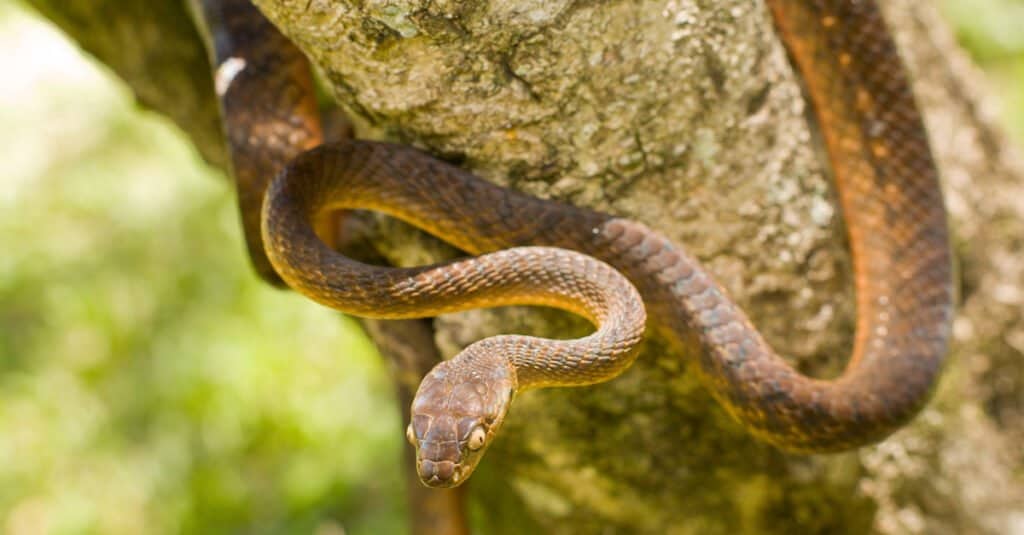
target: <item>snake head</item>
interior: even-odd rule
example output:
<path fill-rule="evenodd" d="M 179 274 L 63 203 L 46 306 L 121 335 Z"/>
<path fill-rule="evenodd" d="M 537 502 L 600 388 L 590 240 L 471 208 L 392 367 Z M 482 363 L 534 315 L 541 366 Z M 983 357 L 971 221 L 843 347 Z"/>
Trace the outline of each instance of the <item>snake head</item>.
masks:
<path fill-rule="evenodd" d="M 416 449 L 416 463 L 418 475 L 424 484 L 431 487 L 454 487 L 465 481 L 476 467 L 503 421 L 515 391 L 516 382 L 514 373 L 505 359 L 474 350 L 473 345 L 454 358 L 438 364 L 421 382 L 411 408 L 411 421 L 407 430 L 407 437 Z"/>

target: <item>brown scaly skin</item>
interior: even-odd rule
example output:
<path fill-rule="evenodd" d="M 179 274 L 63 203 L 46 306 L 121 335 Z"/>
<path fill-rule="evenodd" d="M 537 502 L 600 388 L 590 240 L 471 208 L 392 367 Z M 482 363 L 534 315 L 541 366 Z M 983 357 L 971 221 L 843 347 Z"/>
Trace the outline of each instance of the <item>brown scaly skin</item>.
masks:
<path fill-rule="evenodd" d="M 190 0 L 192 8 L 203 22 L 214 72 L 215 89 L 220 100 L 222 121 L 228 144 L 232 175 L 235 179 L 243 230 L 250 259 L 256 272 L 270 284 L 281 285 L 281 281 L 266 257 L 260 233 L 260 212 L 267 185 L 286 163 L 303 151 L 322 144 L 323 136 L 310 68 L 301 52 L 252 6 L 249 0 Z"/>
<path fill-rule="evenodd" d="M 412 150 L 388 144 L 348 141 L 319 147 L 297 157 L 270 187 L 264 207 L 264 240 L 270 260 L 288 285 L 322 304 L 354 315 L 386 319 L 432 316 L 476 308 L 515 305 L 555 306 L 585 317 L 598 327 L 592 335 L 574 340 L 552 340 L 523 336 L 496 336 L 472 344 L 455 357 L 436 366 L 422 381 L 412 406 L 409 438 L 417 448 L 417 470 L 424 483 L 442 488 L 459 484 L 471 473 L 502 422 L 514 393 L 531 387 L 593 384 L 616 377 L 633 363 L 647 318 L 640 295 L 623 275 L 598 259 L 569 250 L 546 247 L 515 247 L 441 265 L 404 269 L 364 265 L 326 247 L 309 224 L 322 214 L 344 209 L 370 209 L 383 211 L 447 239 L 466 250 L 482 252 L 470 237 L 458 232 L 454 224 L 467 223 L 473 228 L 492 227 L 485 235 L 502 241 L 510 236 L 499 220 L 516 220 L 506 209 L 516 209 L 509 192 Z M 460 202 L 467 191 L 491 195 L 496 211 L 474 220 L 470 214 L 477 211 Z M 559 205 L 519 196 L 536 206 L 563 208 Z M 448 176 L 460 181 L 434 180 Z"/>
<path fill-rule="evenodd" d="M 946 215 L 926 135 L 899 56 L 873 0 L 766 0 L 779 32 L 803 78 L 825 140 L 853 252 L 858 311 L 857 332 L 851 360 L 842 376 L 828 381 L 804 377 L 773 352 L 742 311 L 696 260 L 644 225 L 584 209 L 536 199 L 495 186 L 415 150 L 381 143 L 349 142 L 302 154 L 272 185 L 264 209 L 264 235 L 270 259 L 289 285 L 314 299 L 356 314 L 387 315 L 393 312 L 428 315 L 457 307 L 498 305 L 494 296 L 464 300 L 449 293 L 452 286 L 465 286 L 467 273 L 480 282 L 479 260 L 464 260 L 460 269 L 427 267 L 432 276 L 418 281 L 413 294 L 390 274 L 356 264 L 324 248 L 309 229 L 311 220 L 330 203 L 379 210 L 407 220 L 475 255 L 528 244 L 572 248 L 603 260 L 626 275 L 639 290 L 659 332 L 677 343 L 694 336 L 704 348 L 698 363 L 708 389 L 754 435 L 789 451 L 828 452 L 873 443 L 902 426 L 924 405 L 938 378 L 947 349 L 953 298 Z M 425 378 L 414 404 L 410 438 L 418 447 L 421 479 L 440 487 L 464 481 L 494 434 L 512 396 L 508 386 L 587 384 L 612 377 L 622 369 L 609 363 L 594 367 L 586 348 L 559 352 L 531 338 L 502 355 L 474 345 L 465 351 L 473 358 L 447 362 Z M 426 292 L 445 303 L 423 302 L 427 309 L 401 308 Z M 531 284 L 518 286 L 522 299 L 533 298 L 544 289 Z M 492 378 L 474 372 L 480 361 L 491 363 Z M 472 434 L 483 424 L 483 444 Z"/>

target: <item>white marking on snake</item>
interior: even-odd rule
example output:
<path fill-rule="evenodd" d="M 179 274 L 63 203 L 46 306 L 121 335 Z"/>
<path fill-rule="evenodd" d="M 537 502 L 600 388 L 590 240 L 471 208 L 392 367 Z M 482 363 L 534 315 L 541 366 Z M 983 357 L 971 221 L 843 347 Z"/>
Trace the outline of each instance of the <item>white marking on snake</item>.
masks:
<path fill-rule="evenodd" d="M 246 60 L 240 57 L 230 57 L 220 64 L 217 69 L 215 76 L 215 89 L 218 97 L 222 97 L 226 92 L 235 78 L 246 66 Z"/>

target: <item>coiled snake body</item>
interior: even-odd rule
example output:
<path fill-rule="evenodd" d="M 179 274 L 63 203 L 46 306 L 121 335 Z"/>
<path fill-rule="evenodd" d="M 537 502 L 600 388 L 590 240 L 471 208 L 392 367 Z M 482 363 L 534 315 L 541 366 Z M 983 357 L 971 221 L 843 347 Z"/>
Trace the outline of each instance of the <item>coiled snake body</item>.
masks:
<path fill-rule="evenodd" d="M 578 341 L 554 341 L 507 335 L 478 342 L 431 372 L 420 385 L 408 434 L 417 449 L 419 475 L 428 485 L 449 486 L 465 481 L 494 435 L 516 390 L 536 386 L 588 384 L 613 378 L 632 362 L 645 318 L 640 298 L 619 272 L 635 285 L 655 327 L 671 341 L 695 336 L 702 348 L 698 369 L 711 393 L 756 436 L 787 450 L 822 453 L 877 442 L 909 420 L 923 406 L 940 373 L 947 346 L 952 309 L 951 261 L 945 210 L 925 131 L 902 64 L 875 2 L 866 0 L 765 0 L 806 87 L 827 147 L 853 255 L 857 298 L 857 331 L 852 356 L 844 373 L 833 381 L 804 377 L 773 352 L 742 311 L 698 261 L 654 231 L 638 223 L 578 207 L 537 199 L 494 185 L 409 147 L 351 140 L 301 153 L 269 186 L 262 215 L 262 247 L 250 247 L 256 263 L 267 276 L 270 264 L 288 285 L 319 302 L 353 314 L 380 317 L 428 316 L 467 308 L 527 303 L 556 306 L 580 313 L 599 325 L 595 333 Z M 339 208 L 374 208 L 410 222 L 473 254 L 489 254 L 445 265 L 403 270 L 362 265 L 325 247 L 311 226 L 320 213 Z M 287 40 L 263 36 L 259 42 L 285 64 L 272 74 L 287 91 L 280 97 L 273 137 L 258 149 L 262 162 L 235 157 L 235 175 L 263 177 L 240 183 L 249 244 L 260 243 L 250 198 L 259 196 L 275 168 L 320 139 L 308 90 L 308 74 L 297 52 L 282 61 Z M 230 39 L 229 12 L 243 23 L 270 27 L 236 1 L 206 1 L 204 7 L 213 33 L 218 66 L 251 51 L 252 38 Z M 246 109 L 246 84 L 234 80 L 223 94 L 228 137 L 260 144 L 244 126 L 259 110 Z M 285 74 L 300 79 L 296 84 L 279 81 Z M 231 106 L 249 118 L 232 119 Z M 299 143 L 284 142 L 293 131 Z"/>

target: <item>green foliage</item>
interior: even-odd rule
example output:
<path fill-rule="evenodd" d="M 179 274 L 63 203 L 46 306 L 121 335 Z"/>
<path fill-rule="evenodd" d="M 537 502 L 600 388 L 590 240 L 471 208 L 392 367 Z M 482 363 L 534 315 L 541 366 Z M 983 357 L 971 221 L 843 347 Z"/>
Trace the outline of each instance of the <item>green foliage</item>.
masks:
<path fill-rule="evenodd" d="M 182 135 L 160 117 L 139 111 L 124 87 L 82 57 L 52 29 L 7 5 L 0 7 L 0 69 L 4 74 L 0 97 L 0 161 L 4 162 L 0 193 L 0 499 L 0 531 L 10 533 L 342 533 L 393 533 L 402 531 L 404 506 L 399 471 L 401 425 L 382 362 L 354 323 L 291 293 L 269 289 L 253 276 L 245 260 L 230 183 L 206 169 Z"/>
<path fill-rule="evenodd" d="M 960 41 L 972 54 L 975 60 L 985 68 L 993 87 L 1002 98 L 1005 123 L 1018 140 L 1024 140 L 1024 0 L 943 0 L 942 4 L 948 17 L 954 24 Z"/>

